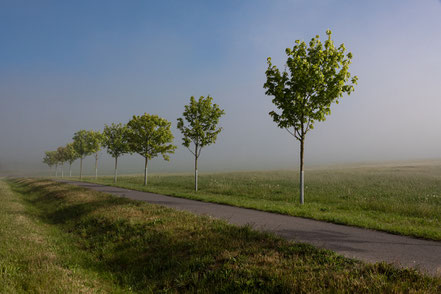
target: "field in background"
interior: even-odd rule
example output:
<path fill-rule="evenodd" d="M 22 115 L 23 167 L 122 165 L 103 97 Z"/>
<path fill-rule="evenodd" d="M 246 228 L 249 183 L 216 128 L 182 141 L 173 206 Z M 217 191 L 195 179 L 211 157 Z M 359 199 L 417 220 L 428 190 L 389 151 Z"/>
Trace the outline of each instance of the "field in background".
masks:
<path fill-rule="evenodd" d="M 112 196 L 77 187 L 41 180 L 0 180 L 0 276 L 0 293 L 162 293 L 211 292 L 226 293 L 249 292 L 276 293 L 311 293 L 334 292 L 368 293 L 387 292 L 394 293 L 411 292 L 438 293 L 441 289 L 441 279 L 424 276 L 413 270 L 400 270 L 385 264 L 367 264 L 342 257 L 329 251 L 317 249 L 309 245 L 294 243 L 244 227 L 233 226 L 220 221 L 145 203 Z"/>
<path fill-rule="evenodd" d="M 327 169 L 314 169 L 305 171 L 305 206 L 298 205 L 298 171 L 243 172 L 200 174 L 199 181 L 199 190 L 196 194 L 193 190 L 194 180 L 192 174 L 150 175 L 148 186 L 144 188 L 142 175 L 120 176 L 117 185 L 126 188 L 194 199 L 227 204 L 292 215 L 386 231 L 399 234 L 437 240 L 441 240 L 441 164 L 421 164 L 351 167 L 346 167 Z M 97 178 L 87 177 L 83 180 L 114 186 L 112 176 Z"/>

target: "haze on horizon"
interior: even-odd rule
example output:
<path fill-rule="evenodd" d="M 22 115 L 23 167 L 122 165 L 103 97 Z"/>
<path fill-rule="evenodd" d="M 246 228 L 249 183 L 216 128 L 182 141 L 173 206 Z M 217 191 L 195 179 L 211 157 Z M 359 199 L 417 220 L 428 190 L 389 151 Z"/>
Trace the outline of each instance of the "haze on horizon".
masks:
<path fill-rule="evenodd" d="M 32 172 L 45 172 L 47 168 L 41 162 L 45 150 L 52 150 L 71 141 L 74 132 L 83 129 L 102 130 L 104 124 L 127 122 L 132 116 L 144 113 L 157 114 L 171 121 L 178 149 L 168 163 L 157 157 L 151 163 L 150 172 L 192 172 L 193 156 L 181 144 L 181 137 L 175 123 L 191 96 L 211 95 L 226 112 L 220 123 L 224 129 L 215 144 L 203 150 L 200 160 L 200 171 L 279 169 L 298 169 L 298 142 L 284 130 L 279 129 L 267 113 L 275 108 L 263 89 L 267 57 L 272 57 L 273 63 L 282 68 L 286 60 L 285 48 L 292 47 L 297 39 L 308 41 L 318 33 L 324 40 L 326 28 L 332 29 L 335 44 L 344 43 L 354 56 L 350 72 L 360 78 L 354 93 L 341 99 L 325 122 L 320 122 L 306 137 L 305 168 L 312 165 L 391 160 L 441 159 L 441 2 L 437 0 L 345 1 L 332 0 L 314 1 L 109 1 L 19 1 L 7 0 L 0 3 L 0 174 Z M 120 159 L 120 172 L 142 172 L 143 160 L 138 154 Z M 99 172 L 110 172 L 114 161 L 102 150 Z M 85 162 L 85 173 L 93 173 L 93 157 L 88 157 Z"/>

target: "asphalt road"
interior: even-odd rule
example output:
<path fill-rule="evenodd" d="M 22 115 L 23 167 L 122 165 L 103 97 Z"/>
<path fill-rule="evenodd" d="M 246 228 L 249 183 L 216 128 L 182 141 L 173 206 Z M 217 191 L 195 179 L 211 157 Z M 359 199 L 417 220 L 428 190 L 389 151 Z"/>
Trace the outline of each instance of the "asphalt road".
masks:
<path fill-rule="evenodd" d="M 432 275 L 441 276 L 441 242 L 419 239 L 359 228 L 296 217 L 219 204 L 209 203 L 181 198 L 131 190 L 126 189 L 83 182 L 63 181 L 64 182 L 98 191 L 109 193 L 114 195 L 161 205 L 202 215 L 207 215 L 225 220 L 236 225 L 250 225 L 257 230 L 271 232 L 289 240 L 308 243 L 321 248 L 332 250 L 347 257 L 358 259 L 369 262 L 377 262 L 384 261 L 400 267 L 411 267 Z"/>

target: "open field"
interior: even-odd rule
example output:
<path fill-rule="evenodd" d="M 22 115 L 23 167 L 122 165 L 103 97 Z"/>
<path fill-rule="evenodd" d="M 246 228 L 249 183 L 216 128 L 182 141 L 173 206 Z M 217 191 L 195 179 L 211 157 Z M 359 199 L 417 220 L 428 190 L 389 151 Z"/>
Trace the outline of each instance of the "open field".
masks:
<path fill-rule="evenodd" d="M 441 164 L 423 164 L 353 167 L 309 170 L 305 172 L 305 206 L 298 205 L 298 173 L 293 171 L 245 172 L 201 174 L 199 180 L 199 192 L 193 192 L 193 176 L 189 174 L 183 175 L 150 175 L 148 186 L 144 188 L 142 176 L 120 176 L 117 185 L 126 188 L 238 206 L 321 220 L 379 230 L 400 234 L 436 240 L 441 240 Z M 82 180 L 114 186 L 112 176 L 95 179 L 90 176 Z"/>
<path fill-rule="evenodd" d="M 84 189 L 43 180 L 0 181 L 0 262 L 0 292 L 15 292 L 88 293 L 103 292 L 122 293 L 139 292 L 166 293 L 185 292 L 264 292 L 268 293 L 315 292 L 365 293 L 370 292 L 415 292 L 438 293 L 441 289 L 441 279 L 428 277 L 411 270 L 399 270 L 385 264 L 370 265 L 344 258 L 326 250 L 320 250 L 308 245 L 291 243 L 273 236 L 256 232 L 246 227 L 235 227 L 220 221 L 162 207 L 115 197 Z"/>

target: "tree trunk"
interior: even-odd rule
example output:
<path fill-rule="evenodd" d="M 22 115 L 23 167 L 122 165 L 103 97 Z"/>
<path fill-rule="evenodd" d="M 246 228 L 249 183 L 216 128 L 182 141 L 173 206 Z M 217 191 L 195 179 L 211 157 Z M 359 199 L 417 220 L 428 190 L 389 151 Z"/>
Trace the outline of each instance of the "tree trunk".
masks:
<path fill-rule="evenodd" d="M 198 189 L 198 159 L 199 158 L 195 157 L 195 190 L 197 193 Z"/>
<path fill-rule="evenodd" d="M 300 141 L 300 204 L 304 204 L 304 139 L 303 137 Z"/>
<path fill-rule="evenodd" d="M 195 145 L 195 172 L 194 170 L 195 176 L 195 190 L 197 193 L 198 189 L 198 147 L 199 146 Z"/>
<path fill-rule="evenodd" d="M 52 166 L 50 166 L 50 177 L 52 177 Z"/>
<path fill-rule="evenodd" d="M 69 168 L 69 177 L 72 177 L 71 167 L 72 163 L 70 161 Z"/>
<path fill-rule="evenodd" d="M 58 177 L 58 164 L 56 164 L 55 167 L 55 177 Z"/>
<path fill-rule="evenodd" d="M 95 180 L 97 179 L 98 175 L 98 164 L 97 166 L 98 162 L 98 153 L 96 153 L 95 156 Z"/>
<path fill-rule="evenodd" d="M 144 178 L 144 186 L 148 185 L 147 184 L 147 180 L 148 168 L 148 159 L 149 158 L 145 157 L 145 163 Z"/>
<path fill-rule="evenodd" d="M 114 183 L 118 182 L 117 181 L 117 161 L 118 157 L 115 157 L 115 163 L 114 178 Z"/>
<path fill-rule="evenodd" d="M 80 181 L 82 178 L 82 165 L 83 157 L 81 157 L 80 160 Z"/>
<path fill-rule="evenodd" d="M 61 178 L 65 177 L 64 176 L 64 167 L 63 169 L 64 164 L 61 164 Z"/>

